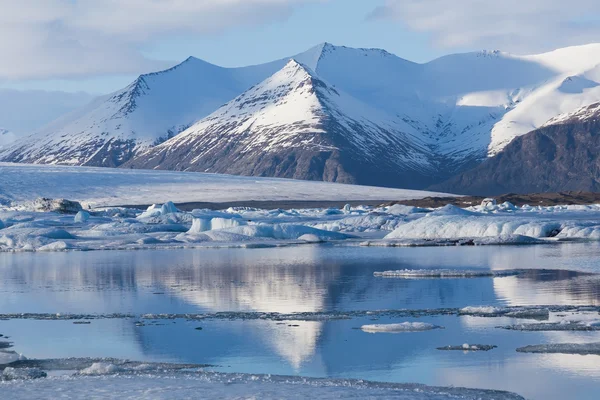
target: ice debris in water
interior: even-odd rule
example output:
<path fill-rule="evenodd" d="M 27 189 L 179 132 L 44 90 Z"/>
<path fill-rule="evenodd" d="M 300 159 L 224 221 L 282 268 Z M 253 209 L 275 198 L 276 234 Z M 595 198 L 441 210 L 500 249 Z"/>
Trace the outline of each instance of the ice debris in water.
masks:
<path fill-rule="evenodd" d="M 574 321 L 562 320 L 558 322 L 542 323 L 518 324 L 499 327 L 503 329 L 521 331 L 600 331 L 600 322 L 596 321 Z"/>
<path fill-rule="evenodd" d="M 417 322 L 402 322 L 404 323 L 388 324 L 382 324 L 364 325 L 360 328 L 365 332 L 372 333 L 389 333 L 412 332 L 416 332 L 427 331 L 437 329 L 443 329 L 443 327 L 435 325 L 429 323 Z"/>
<path fill-rule="evenodd" d="M 560 354 L 596 355 L 600 355 L 600 343 L 586 343 L 582 344 L 564 343 L 559 344 L 551 344 L 533 345 L 522 347 L 517 349 L 517 352 L 528 353 L 537 353 Z"/>
<path fill-rule="evenodd" d="M 438 347 L 437 350 L 452 351 L 489 351 L 498 347 L 493 345 L 470 344 L 466 343 L 461 345 Z"/>
<path fill-rule="evenodd" d="M 419 269 L 417 270 L 405 269 L 403 270 L 374 272 L 374 276 L 378 277 L 401 278 L 466 278 L 489 277 L 500 277 L 519 275 L 522 271 L 516 270 L 493 271 L 487 270 L 464 270 L 442 269 Z"/>
<path fill-rule="evenodd" d="M 504 310 L 500 308 L 496 307 L 488 306 L 468 306 L 459 310 L 459 314 L 463 315 L 480 316 L 486 316 L 503 314 Z"/>

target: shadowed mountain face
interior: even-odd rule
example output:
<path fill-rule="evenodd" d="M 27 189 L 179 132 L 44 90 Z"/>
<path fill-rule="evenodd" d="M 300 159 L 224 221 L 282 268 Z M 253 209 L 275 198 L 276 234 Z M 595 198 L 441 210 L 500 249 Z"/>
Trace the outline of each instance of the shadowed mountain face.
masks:
<path fill-rule="evenodd" d="M 548 125 L 516 139 L 501 152 L 473 169 L 452 178 L 441 184 L 432 186 L 437 190 L 450 191 L 454 193 L 478 195 L 496 195 L 509 192 L 522 193 L 555 192 L 568 190 L 577 191 L 596 192 L 600 191 L 600 104 L 595 104 L 567 115 L 551 120 Z"/>

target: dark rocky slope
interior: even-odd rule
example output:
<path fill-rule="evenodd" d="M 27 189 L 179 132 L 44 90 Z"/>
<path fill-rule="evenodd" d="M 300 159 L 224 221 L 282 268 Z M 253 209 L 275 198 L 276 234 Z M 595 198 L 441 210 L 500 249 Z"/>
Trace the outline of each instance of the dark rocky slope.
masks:
<path fill-rule="evenodd" d="M 600 104 L 594 104 L 551 122 L 545 126 L 516 139 L 507 146 L 503 151 L 474 168 L 458 175 L 440 184 L 431 186 L 430 189 L 451 193 L 489 196 L 505 193 L 528 193 L 573 191 L 600 192 Z"/>

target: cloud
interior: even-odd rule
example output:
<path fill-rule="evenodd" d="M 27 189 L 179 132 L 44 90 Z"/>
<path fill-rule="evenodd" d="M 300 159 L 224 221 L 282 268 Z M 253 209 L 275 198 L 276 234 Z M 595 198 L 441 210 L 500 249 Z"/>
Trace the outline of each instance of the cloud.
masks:
<path fill-rule="evenodd" d="M 385 19 L 399 21 L 412 30 L 429 34 L 435 45 L 444 48 L 491 48 L 517 52 L 528 52 L 543 51 L 566 46 L 600 41 L 600 2 L 596 0 L 512 0 L 495 1 L 491 0 L 387 0 L 386 4 L 377 8 L 368 16 L 368 20 L 380 20 Z"/>
<path fill-rule="evenodd" d="M 318 0 L 0 0 L 0 79 L 18 80 L 29 79 L 67 78 L 119 73 L 135 73 L 164 67 L 166 63 L 148 59 L 140 52 L 141 48 L 154 40 L 174 35 L 201 35 L 216 34 L 235 27 L 255 25 L 285 19 L 293 13 L 293 7 L 299 3 Z"/>

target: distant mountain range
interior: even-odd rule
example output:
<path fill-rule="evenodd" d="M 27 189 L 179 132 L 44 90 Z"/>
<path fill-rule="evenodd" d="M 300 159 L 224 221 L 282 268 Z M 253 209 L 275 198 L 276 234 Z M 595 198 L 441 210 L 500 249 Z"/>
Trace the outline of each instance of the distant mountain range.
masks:
<path fill-rule="evenodd" d="M 125 89 L 98 99 L 87 106 L 0 150 L 1 161 L 136 168 L 151 168 L 281 177 L 412 188 L 443 187 L 445 191 L 477 194 L 547 186 L 516 185 L 516 181 L 496 179 L 489 186 L 477 181 L 477 171 L 493 174 L 499 166 L 491 166 L 510 151 L 521 156 L 511 158 L 513 163 L 526 161 L 522 151 L 514 149 L 542 131 L 563 130 L 575 122 L 571 113 L 600 101 L 600 44 L 572 47 L 534 56 L 518 56 L 496 51 L 449 55 L 424 64 L 413 63 L 379 49 L 354 49 L 325 43 L 300 54 L 261 65 L 239 68 L 222 68 L 192 57 L 169 70 L 141 76 Z M 587 183 L 565 179 L 573 189 L 591 189 Z M 584 164 L 576 163 L 567 168 L 572 175 Z M 527 158 L 527 162 L 541 165 L 536 159 Z"/>

